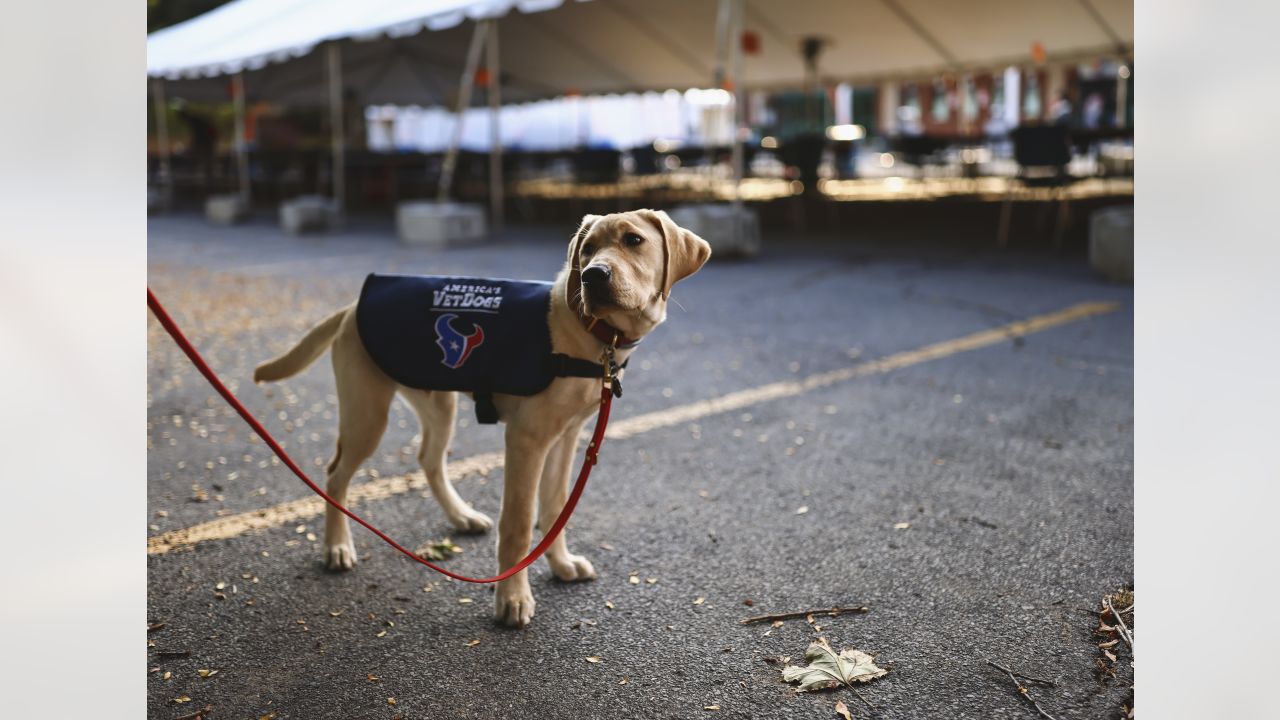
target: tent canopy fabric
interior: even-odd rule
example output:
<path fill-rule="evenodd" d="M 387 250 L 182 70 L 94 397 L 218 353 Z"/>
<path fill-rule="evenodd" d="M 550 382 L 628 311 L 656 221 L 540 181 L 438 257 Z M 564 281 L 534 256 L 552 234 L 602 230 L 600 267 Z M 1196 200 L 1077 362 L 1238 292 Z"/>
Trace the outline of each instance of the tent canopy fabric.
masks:
<path fill-rule="evenodd" d="M 711 86 L 715 67 L 717 0 L 266 0 L 236 0 L 209 13 L 148 36 L 148 75 L 176 81 L 173 92 L 193 98 L 226 98 L 225 74 L 244 71 L 249 96 L 288 102 L 323 101 L 323 53 L 311 52 L 323 42 L 341 42 L 344 86 L 359 89 L 360 102 L 430 105 L 448 102 L 454 91 L 475 19 L 499 18 L 504 101 L 523 101 L 574 92 L 598 94 Z M 1133 2 L 1122 0 L 745 0 L 745 29 L 759 38 L 758 51 L 745 57 L 743 88 L 798 87 L 806 71 L 800 50 L 804 38 L 820 38 L 819 75 L 828 82 L 910 77 L 1031 62 L 1032 44 L 1038 42 L 1051 62 L 1130 53 L 1133 41 Z"/>

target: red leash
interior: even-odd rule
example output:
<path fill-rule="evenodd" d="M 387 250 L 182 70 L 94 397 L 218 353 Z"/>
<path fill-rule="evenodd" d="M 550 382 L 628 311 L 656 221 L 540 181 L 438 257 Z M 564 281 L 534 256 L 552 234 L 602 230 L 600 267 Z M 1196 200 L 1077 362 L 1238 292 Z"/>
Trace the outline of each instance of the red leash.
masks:
<path fill-rule="evenodd" d="M 596 464 L 599 450 L 603 442 L 613 395 L 611 391 L 612 380 L 608 362 L 603 363 L 606 369 L 596 425 L 577 480 L 559 516 L 534 549 L 516 565 L 498 575 L 488 578 L 474 578 L 457 574 L 421 558 L 339 503 L 313 482 L 298 466 L 258 420 L 253 416 L 223 384 L 183 334 L 148 287 L 147 305 L 167 332 L 209 383 L 298 478 L 330 505 L 369 530 L 396 550 L 415 561 L 454 579 L 474 583 L 492 583 L 506 579 L 526 568 L 542 556 L 566 525 L 584 490 L 592 467 Z"/>

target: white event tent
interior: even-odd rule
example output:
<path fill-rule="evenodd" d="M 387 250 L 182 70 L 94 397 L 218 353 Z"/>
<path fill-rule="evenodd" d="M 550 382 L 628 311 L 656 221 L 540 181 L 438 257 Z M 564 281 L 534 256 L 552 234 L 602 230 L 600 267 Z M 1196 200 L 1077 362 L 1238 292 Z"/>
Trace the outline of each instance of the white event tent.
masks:
<path fill-rule="evenodd" d="M 235 0 L 204 15 L 149 35 L 147 69 L 161 102 L 165 88 L 189 98 L 225 99 L 228 75 L 241 106 L 244 94 L 272 101 L 341 103 L 342 88 L 356 88 L 360 104 L 469 105 L 471 79 L 482 63 L 500 83 L 500 92 L 490 93 L 490 103 L 524 101 L 570 94 L 596 94 L 720 86 L 727 79 L 735 90 L 797 86 L 818 76 L 826 83 L 916 76 L 1029 63 L 1033 42 L 1043 48 L 1045 61 L 1062 63 L 1101 56 L 1125 57 L 1133 51 L 1133 0 L 654 0 Z M 800 49 L 807 42 L 820 48 L 815 65 L 807 64 Z M 735 38 L 749 30 L 757 40 L 746 55 Z M 340 168 L 341 150 L 335 127 L 335 164 Z"/>

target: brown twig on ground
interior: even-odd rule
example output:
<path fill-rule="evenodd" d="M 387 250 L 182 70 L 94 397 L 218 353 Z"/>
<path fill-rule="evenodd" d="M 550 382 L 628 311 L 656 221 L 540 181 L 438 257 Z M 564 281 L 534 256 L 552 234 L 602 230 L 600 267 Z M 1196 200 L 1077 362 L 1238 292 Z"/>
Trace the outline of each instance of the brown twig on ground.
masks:
<path fill-rule="evenodd" d="M 207 705 L 203 708 L 193 713 L 175 718 L 173 720 L 201 720 L 206 715 L 212 712 L 214 706 L 210 705 Z"/>
<path fill-rule="evenodd" d="M 159 660 L 176 659 L 187 658 L 191 656 L 191 651 L 184 650 L 174 651 L 169 651 L 161 650 L 156 652 L 156 659 Z"/>
<path fill-rule="evenodd" d="M 158 622 L 158 623 L 147 625 L 147 631 L 150 632 L 156 631 L 162 629 L 167 625 L 163 622 Z"/>
<path fill-rule="evenodd" d="M 1024 679 L 1050 687 L 1056 687 L 1054 682 L 1017 672 L 1009 668 L 988 659 L 987 663 L 1007 673 L 1015 675 Z"/>
<path fill-rule="evenodd" d="M 804 619 L 810 615 L 834 617 L 844 614 L 863 613 L 869 612 L 869 608 L 865 606 L 855 606 L 853 607 L 842 607 L 757 616 L 741 620 L 739 624 L 746 625 L 762 622 L 768 622 L 793 619 Z"/>
<path fill-rule="evenodd" d="M 1049 720 L 1057 720 L 1053 716 L 1046 712 L 1029 693 L 1029 691 L 1017 678 L 1014 672 L 987 659 L 987 663 L 1005 672 L 1014 683 L 1017 690 L 1027 701 L 1031 703 L 1038 713 Z"/>
<path fill-rule="evenodd" d="M 1104 605 L 1116 619 L 1121 636 L 1126 642 L 1132 650 L 1133 646 L 1133 638 L 1119 611 L 1115 610 L 1109 596 L 1103 598 Z M 1133 607 L 1132 604 L 1128 610 Z"/>

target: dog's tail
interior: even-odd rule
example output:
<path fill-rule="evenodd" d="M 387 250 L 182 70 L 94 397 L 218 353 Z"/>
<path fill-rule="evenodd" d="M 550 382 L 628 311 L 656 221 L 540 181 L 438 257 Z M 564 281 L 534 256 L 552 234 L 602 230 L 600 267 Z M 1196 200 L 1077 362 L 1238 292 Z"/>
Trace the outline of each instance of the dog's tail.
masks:
<path fill-rule="evenodd" d="M 351 308 L 345 308 L 336 312 L 314 327 L 292 348 L 281 356 L 261 364 L 255 369 L 253 378 L 256 383 L 278 381 L 292 376 L 304 370 L 317 360 L 331 345 L 343 320 Z"/>

